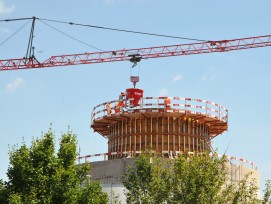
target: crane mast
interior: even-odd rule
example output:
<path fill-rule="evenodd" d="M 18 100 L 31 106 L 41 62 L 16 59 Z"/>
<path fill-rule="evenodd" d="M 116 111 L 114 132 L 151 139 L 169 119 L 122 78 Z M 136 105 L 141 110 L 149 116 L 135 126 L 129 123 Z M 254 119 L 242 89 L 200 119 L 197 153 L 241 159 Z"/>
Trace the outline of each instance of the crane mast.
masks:
<path fill-rule="evenodd" d="M 195 43 L 153 47 L 130 49 L 124 49 L 112 51 L 83 53 L 81 54 L 75 54 L 52 56 L 40 63 L 34 56 L 27 58 L 10 59 L 0 60 L 0 71 L 11 70 L 31 69 L 64 66 L 86 64 L 102 63 L 107 62 L 129 61 L 135 56 L 141 59 L 159 58 L 166 57 L 189 55 L 201 54 L 219 52 L 226 52 L 230 51 L 247 49 L 271 46 L 271 35 L 267 35 L 263 36 L 259 36 L 227 40 L 211 41 L 199 42 Z"/>

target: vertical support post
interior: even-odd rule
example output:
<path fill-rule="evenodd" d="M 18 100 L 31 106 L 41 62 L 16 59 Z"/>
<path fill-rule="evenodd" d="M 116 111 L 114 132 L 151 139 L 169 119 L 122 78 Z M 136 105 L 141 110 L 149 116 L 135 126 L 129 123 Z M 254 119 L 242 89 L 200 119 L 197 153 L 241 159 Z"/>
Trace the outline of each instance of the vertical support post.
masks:
<path fill-rule="evenodd" d="M 191 145 L 190 142 L 191 144 L 190 137 L 190 129 L 191 125 L 189 119 L 190 121 L 190 117 L 187 121 L 187 128 L 188 142 L 188 152 L 190 152 L 191 151 L 190 146 Z"/>
<path fill-rule="evenodd" d="M 119 152 L 120 146 L 120 136 L 119 138 L 120 134 L 120 124 L 121 123 L 117 122 L 117 151 L 115 152 Z M 117 156 L 118 156 L 118 155 L 117 154 Z"/>
<path fill-rule="evenodd" d="M 125 124 L 126 128 L 125 141 L 125 150 L 124 150 L 127 154 L 127 144 L 128 130 L 128 123 L 126 118 Z"/>
<path fill-rule="evenodd" d="M 162 122 L 161 120 L 162 124 L 162 149 L 161 152 L 162 150 L 162 155 L 163 157 L 164 145 L 164 119 L 162 116 L 161 118 Z"/>
<path fill-rule="evenodd" d="M 111 152 L 111 126 L 109 129 L 108 142 L 108 152 Z"/>
<path fill-rule="evenodd" d="M 204 144 L 203 142 L 204 146 L 203 144 L 203 150 L 206 151 L 206 140 L 204 132 L 205 134 L 205 126 L 203 122 L 202 127 L 202 133 L 204 140 Z"/>
<path fill-rule="evenodd" d="M 152 147 L 152 143 L 153 145 L 152 140 L 152 129 L 153 131 L 152 124 L 152 116 L 151 118 L 151 122 L 150 127 L 151 125 L 151 131 L 150 129 L 151 133 L 151 139 L 150 137 L 151 141 L 151 149 Z"/>
<path fill-rule="evenodd" d="M 169 117 L 167 117 L 167 126 L 168 138 L 167 137 L 168 141 L 168 149 L 167 147 L 169 153 L 170 150 L 170 146 L 169 145 L 170 140 L 169 136 L 170 138 L 169 133 Z"/>
<path fill-rule="evenodd" d="M 196 124 L 196 128 L 197 142 L 197 152 L 199 152 L 199 128 L 198 130 L 199 126 L 198 121 Z"/>
<path fill-rule="evenodd" d="M 204 140 L 202 141 L 204 141 L 203 146 L 204 151 L 206 151 L 206 140 L 204 132 L 205 134 L 205 126 L 203 123 L 202 127 L 203 125 L 202 130 Z"/>
<path fill-rule="evenodd" d="M 200 138 L 200 149 L 201 153 L 203 150 L 202 146 L 203 144 L 203 138 L 201 132 L 203 131 L 201 130 L 202 128 L 201 129 L 202 124 L 200 124 L 199 127 L 199 134 L 198 134 Z"/>
<path fill-rule="evenodd" d="M 203 132 L 203 124 L 201 124 L 201 129 L 200 127 L 201 132 L 202 144 L 202 151 L 205 151 L 204 146 L 205 140 Z"/>
<path fill-rule="evenodd" d="M 221 115 L 220 110 L 221 112 L 221 106 L 219 104 L 219 120 L 221 120 Z"/>
<path fill-rule="evenodd" d="M 194 135 L 195 131 L 194 133 L 195 129 L 194 131 L 195 127 L 195 122 L 196 121 L 192 120 L 192 131 L 193 145 L 193 153 L 195 150 L 195 133 Z"/>
<path fill-rule="evenodd" d="M 178 151 L 180 151 L 180 144 L 181 146 L 180 141 L 180 127 L 181 129 L 180 124 L 180 120 L 178 117 Z"/>
<path fill-rule="evenodd" d="M 115 133 L 115 125 L 113 125 L 112 128 L 112 136 L 111 141 L 112 145 L 111 152 L 114 152 L 114 147 L 115 149 L 114 145 Z M 111 155 L 111 157 L 112 157 L 112 156 Z"/>
<path fill-rule="evenodd" d="M 115 152 L 117 152 L 117 123 L 115 126 L 115 136 L 114 141 L 115 143 L 114 142 Z"/>
<path fill-rule="evenodd" d="M 208 150 L 211 150 L 211 145 L 210 141 L 208 137 L 206 125 L 205 128 L 205 135 L 206 141 L 209 143 L 207 144 Z"/>
<path fill-rule="evenodd" d="M 158 130 L 159 126 L 159 123 L 158 125 L 159 121 L 159 119 L 160 118 L 156 117 L 156 152 L 158 152 L 159 148 L 158 144 L 159 145 L 158 141 L 158 137 L 159 129 Z"/>
<path fill-rule="evenodd" d="M 141 146 L 142 138 L 142 128 L 141 130 L 142 126 L 141 128 L 142 119 L 140 117 L 140 146 L 139 151 L 142 151 L 141 147 L 142 148 Z"/>
<path fill-rule="evenodd" d="M 208 136 L 207 129 L 205 126 L 205 131 L 206 139 L 208 142 L 208 149 L 211 150 L 211 143 Z"/>
<path fill-rule="evenodd" d="M 176 119 L 175 121 L 174 117 L 172 117 L 172 131 L 173 137 L 172 135 L 173 145 L 173 149 L 172 149 L 175 153 L 175 133 L 176 135 L 175 131 Z"/>
<path fill-rule="evenodd" d="M 184 149 L 182 150 L 186 151 L 186 120 L 183 120 L 183 124 L 182 122 L 183 126 L 182 124 L 183 128 L 183 137 L 184 143 L 183 146 L 184 144 Z"/>
<path fill-rule="evenodd" d="M 124 138 L 123 139 L 124 135 L 124 131 L 123 127 L 124 129 L 123 125 L 124 127 L 123 122 L 123 118 L 122 121 L 122 128 L 121 141 L 121 157 L 123 153 L 123 140 Z"/>
<path fill-rule="evenodd" d="M 147 119 L 146 118 L 144 119 L 145 123 L 145 152 L 147 149 L 147 133 L 146 135 L 147 131 Z"/>
<path fill-rule="evenodd" d="M 134 138 L 134 154 L 136 151 L 136 146 L 137 140 L 136 142 L 137 136 L 137 120 L 135 117 L 134 121 L 135 119 L 135 129 L 134 133 L 135 131 Z"/>
<path fill-rule="evenodd" d="M 130 117 L 130 151 L 132 151 L 132 120 Z"/>
<path fill-rule="evenodd" d="M 113 141 L 114 137 L 114 124 L 111 128 L 111 139 L 110 137 L 111 141 L 111 144 L 110 147 L 111 145 L 110 152 L 113 152 L 113 147 L 114 149 L 113 143 L 114 145 Z"/>
<path fill-rule="evenodd" d="M 110 151 L 108 152 L 113 152 L 113 145 L 114 131 L 114 126 L 111 126 L 111 130 L 110 141 Z"/>
<path fill-rule="evenodd" d="M 94 122 L 96 114 L 95 115 L 95 111 L 96 107 L 94 107 L 91 113 L 92 119 L 92 124 Z"/>

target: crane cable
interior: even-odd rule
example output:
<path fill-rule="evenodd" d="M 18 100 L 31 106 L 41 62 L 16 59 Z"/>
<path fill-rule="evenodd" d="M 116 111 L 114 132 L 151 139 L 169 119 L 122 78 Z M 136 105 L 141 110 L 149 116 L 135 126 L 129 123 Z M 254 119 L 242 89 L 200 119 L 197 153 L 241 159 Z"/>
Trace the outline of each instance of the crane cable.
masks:
<path fill-rule="evenodd" d="M 94 28 L 107 30 L 123 32 L 137 34 L 154 36 L 161 37 L 178 39 L 194 41 L 203 42 L 209 41 L 207 40 L 200 39 L 194 38 L 182 37 L 178 36 L 168 35 L 153 33 L 145 32 L 130 30 L 114 28 L 101 26 L 86 24 L 77 23 L 64 21 L 48 19 L 44 18 L 32 17 L 33 18 L 28 18 L 10 19 L 0 20 L 0 22 L 18 21 L 21 20 L 27 20 L 35 18 L 40 20 L 52 22 L 66 24 L 78 26 Z"/>
<path fill-rule="evenodd" d="M 6 22 L 15 21 L 28 20 L 32 20 L 32 19 L 37 17 L 33 17 L 31 18 L 24 18 L 12 19 L 8 19 L 0 20 L 0 22 Z"/>
<path fill-rule="evenodd" d="M 60 30 L 52 26 L 45 22 L 44 21 L 44 20 L 37 18 L 39 21 L 51 28 L 64 35 L 76 41 L 89 47 L 93 48 L 97 50 L 105 52 L 104 51 L 104 50 L 101 49 L 89 44 L 78 39 L 68 34 L 67 34 Z"/>
<path fill-rule="evenodd" d="M 86 27 L 96 28 L 100 29 L 116 31 L 123 32 L 138 34 L 147 35 L 155 36 L 160 37 L 172 38 L 176 39 L 189 40 L 202 42 L 209 41 L 207 40 L 198 39 L 194 38 L 190 38 L 177 36 L 167 35 L 162 34 L 152 33 L 137 31 L 122 29 L 108 27 L 100 26 L 85 24 L 69 22 L 56 20 L 48 19 L 38 18 L 41 20 L 50 21 L 52 22 L 66 24 L 79 26 Z"/>
<path fill-rule="evenodd" d="M 29 23 L 30 23 L 30 22 L 32 18 L 27 19 L 30 20 L 25 23 L 18 29 L 6 39 L 0 43 L 0 47 L 1 46 L 4 44 L 13 37 L 21 30 Z"/>
<path fill-rule="evenodd" d="M 186 40 L 190 40 L 204 42 L 208 40 L 205 40 L 193 38 L 182 37 L 176 36 L 159 34 L 155 33 L 151 33 L 138 31 L 121 29 L 108 27 L 100 26 L 85 24 L 69 22 L 56 20 L 42 18 L 38 18 L 34 16 L 31 18 L 24 18 L 10 19 L 0 20 L 0 22 L 6 22 L 15 21 L 28 20 L 32 19 L 32 24 L 30 36 L 28 46 L 26 57 L 27 58 L 35 57 L 34 54 L 34 47 L 32 47 L 33 40 L 34 34 L 34 27 L 35 21 L 36 19 L 43 23 L 49 27 L 70 38 L 89 47 L 96 49 L 100 51 L 105 51 L 82 41 L 75 38 L 52 26 L 47 23 L 43 22 L 45 21 L 59 23 L 78 26 L 93 28 L 108 30 L 122 32 L 137 34 L 154 36 L 161 37 L 179 39 Z M 2 45 L 11 38 L 23 28 L 28 22 L 27 22 L 13 34 L 7 39 L 0 44 L 0 46 Z M 134 64 L 132 67 L 136 66 L 137 62 L 134 62 Z M 138 63 L 141 60 L 139 59 Z M 139 72 L 138 70 L 138 74 L 139 76 Z"/>
<path fill-rule="evenodd" d="M 45 22 L 41 19 L 36 17 L 31 17 L 33 18 L 26 18 L 10 19 L 0 20 L 0 22 L 7 22 L 16 21 L 29 20 L 13 34 L 1 43 L 0 42 L 0 46 L 4 44 L 6 42 L 16 34 L 27 24 L 32 20 L 32 25 L 30 34 L 30 38 L 29 39 L 27 51 L 26 58 L 30 58 L 33 54 L 34 50 L 32 46 L 34 34 L 34 19 L 37 20 L 38 20 L 49 27 L 62 34 L 80 43 L 97 50 L 105 52 L 104 51 L 104 50 L 98 48 L 80 40 L 68 34 L 67 34 L 60 30 L 52 26 Z"/>

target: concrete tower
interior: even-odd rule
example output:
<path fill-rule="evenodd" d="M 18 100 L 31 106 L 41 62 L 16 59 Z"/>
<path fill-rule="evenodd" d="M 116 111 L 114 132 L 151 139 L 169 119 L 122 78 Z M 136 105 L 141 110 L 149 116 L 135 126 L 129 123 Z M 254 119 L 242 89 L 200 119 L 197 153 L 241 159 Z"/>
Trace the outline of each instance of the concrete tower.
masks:
<path fill-rule="evenodd" d="M 133 156 L 143 153 L 147 150 L 151 149 L 156 153 L 161 154 L 166 158 L 174 158 L 175 156 L 184 152 L 189 153 L 196 153 L 212 151 L 211 140 L 228 129 L 228 110 L 224 107 L 216 103 L 206 100 L 176 97 L 143 97 L 143 90 L 135 88 L 130 88 L 120 95 L 118 100 L 109 101 L 98 105 L 94 107 L 92 112 L 91 127 L 96 132 L 108 139 L 108 153 L 89 155 L 79 158 L 81 159 L 96 156 L 104 156 L 104 161 L 92 162 L 92 170 L 91 175 L 93 179 L 102 181 L 104 191 L 108 192 L 111 199 L 113 191 L 120 195 L 120 199 L 124 203 L 123 188 L 121 178 L 127 170 L 128 166 L 133 164 Z M 251 172 L 253 178 L 255 178 L 259 186 L 259 175 L 255 165 L 251 162 L 242 158 L 232 157 L 228 157 L 229 162 L 227 165 L 231 174 L 230 182 L 237 182 L 241 180 L 245 174 Z"/>

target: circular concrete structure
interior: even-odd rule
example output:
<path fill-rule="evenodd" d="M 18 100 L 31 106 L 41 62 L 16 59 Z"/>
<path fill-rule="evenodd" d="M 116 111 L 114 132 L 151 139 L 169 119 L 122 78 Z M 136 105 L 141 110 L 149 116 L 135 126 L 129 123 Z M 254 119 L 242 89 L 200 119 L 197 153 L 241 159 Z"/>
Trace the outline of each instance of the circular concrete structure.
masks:
<path fill-rule="evenodd" d="M 125 157 L 130 154 L 138 154 L 150 148 L 156 152 L 165 155 L 172 156 L 172 154 L 183 152 L 201 152 L 211 150 L 210 140 L 228 129 L 228 110 L 222 106 L 209 101 L 198 99 L 174 97 L 145 97 L 140 99 L 138 105 L 134 107 L 130 106 L 129 100 L 124 101 L 125 107 L 119 112 L 115 112 L 107 113 L 106 104 L 118 104 L 118 100 L 103 103 L 95 107 L 92 112 L 91 128 L 103 136 L 108 139 L 108 152 L 114 152 L 115 154 L 109 155 L 109 159 Z M 165 99 L 170 99 L 170 103 L 165 106 Z M 114 110 L 114 105 L 111 105 L 112 110 Z"/>
<path fill-rule="evenodd" d="M 89 173 L 92 179 L 97 181 L 101 183 L 104 192 L 108 193 L 109 203 L 113 202 L 114 195 L 118 195 L 119 199 L 122 204 L 126 203 L 126 198 L 124 194 L 125 187 L 122 182 L 123 175 L 127 174 L 129 167 L 133 167 L 136 158 L 127 158 L 125 159 L 116 159 L 112 160 L 91 162 L 92 169 Z M 237 184 L 249 174 L 249 181 L 255 180 L 258 187 L 260 187 L 260 176 L 255 165 L 251 162 L 242 158 L 233 157 L 229 157 L 229 162 L 225 164 L 228 170 L 229 174 L 227 181 L 229 183 Z"/>

